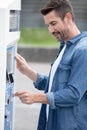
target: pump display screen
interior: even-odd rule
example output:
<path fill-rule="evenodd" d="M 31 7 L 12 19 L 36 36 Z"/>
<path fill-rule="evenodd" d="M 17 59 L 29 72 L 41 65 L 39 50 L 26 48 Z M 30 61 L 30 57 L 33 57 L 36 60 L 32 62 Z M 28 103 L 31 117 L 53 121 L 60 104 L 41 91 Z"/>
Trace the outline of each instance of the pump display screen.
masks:
<path fill-rule="evenodd" d="M 18 10 L 10 10 L 10 29 L 9 30 L 10 32 L 19 31 L 20 27 L 20 11 Z"/>
<path fill-rule="evenodd" d="M 6 67 L 8 74 L 13 74 L 14 72 L 14 61 L 15 57 L 14 59 L 15 47 L 13 46 L 9 46 L 7 50 L 7 66 Z"/>
<path fill-rule="evenodd" d="M 13 63 L 13 54 L 11 50 L 10 49 L 7 53 L 7 67 L 8 73 L 13 73 L 13 69 L 14 71 L 13 66 L 14 68 Z"/>

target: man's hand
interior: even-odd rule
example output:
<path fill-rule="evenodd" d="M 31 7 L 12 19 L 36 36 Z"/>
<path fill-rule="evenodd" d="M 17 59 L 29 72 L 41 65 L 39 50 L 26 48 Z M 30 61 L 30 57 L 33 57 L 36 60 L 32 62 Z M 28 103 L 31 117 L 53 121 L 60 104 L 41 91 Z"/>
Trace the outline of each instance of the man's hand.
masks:
<path fill-rule="evenodd" d="M 28 67 L 29 67 L 27 62 L 26 61 L 21 55 L 17 54 L 16 59 L 17 68 L 22 74 L 26 74 L 26 71 Z"/>
<path fill-rule="evenodd" d="M 39 103 L 49 104 L 47 98 L 46 94 L 42 93 L 34 93 L 27 91 L 21 91 L 17 92 L 13 95 L 19 97 L 19 99 L 20 99 L 22 103 L 28 104 Z"/>
<path fill-rule="evenodd" d="M 22 55 L 17 54 L 16 59 L 17 68 L 21 73 L 25 75 L 29 78 L 34 82 L 36 82 L 37 78 L 37 72 L 29 66 L 25 59 L 21 56 Z"/>
<path fill-rule="evenodd" d="M 22 103 L 29 104 L 35 103 L 34 102 L 34 94 L 28 91 L 19 91 L 21 92 L 17 92 L 13 95 L 19 97 L 19 99 L 20 99 Z"/>

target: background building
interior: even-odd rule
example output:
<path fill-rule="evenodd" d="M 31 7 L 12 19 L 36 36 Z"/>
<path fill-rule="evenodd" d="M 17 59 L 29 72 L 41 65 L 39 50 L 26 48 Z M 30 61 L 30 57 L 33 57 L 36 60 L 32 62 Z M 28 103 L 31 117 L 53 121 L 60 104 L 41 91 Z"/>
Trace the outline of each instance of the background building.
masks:
<path fill-rule="evenodd" d="M 47 3 L 47 0 L 22 0 L 22 4 L 21 19 L 21 27 L 32 27 L 34 28 L 39 27 L 43 27 L 45 26 L 44 22 L 43 17 L 40 13 L 40 9 L 42 8 L 45 3 Z M 86 30 L 87 30 L 87 0 L 70 0 L 74 8 L 76 23 L 79 28 L 81 31 Z"/>

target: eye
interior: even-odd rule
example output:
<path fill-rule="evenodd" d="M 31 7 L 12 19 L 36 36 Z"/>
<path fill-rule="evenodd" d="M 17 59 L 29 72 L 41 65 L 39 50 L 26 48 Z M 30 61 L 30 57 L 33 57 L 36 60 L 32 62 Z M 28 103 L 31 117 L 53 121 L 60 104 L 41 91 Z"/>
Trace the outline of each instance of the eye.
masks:
<path fill-rule="evenodd" d="M 53 26 L 57 24 L 57 22 L 52 22 L 51 25 Z"/>
<path fill-rule="evenodd" d="M 45 25 L 49 28 L 50 26 L 54 26 L 58 23 L 54 21 L 53 21 L 48 24 Z"/>

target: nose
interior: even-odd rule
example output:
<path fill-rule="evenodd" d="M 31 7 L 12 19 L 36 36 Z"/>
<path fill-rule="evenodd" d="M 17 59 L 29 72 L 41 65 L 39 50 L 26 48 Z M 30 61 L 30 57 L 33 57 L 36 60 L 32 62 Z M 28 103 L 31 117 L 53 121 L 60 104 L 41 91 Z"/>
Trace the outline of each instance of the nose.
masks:
<path fill-rule="evenodd" d="M 53 26 L 49 26 L 48 29 L 51 34 L 55 31 L 54 27 Z"/>

